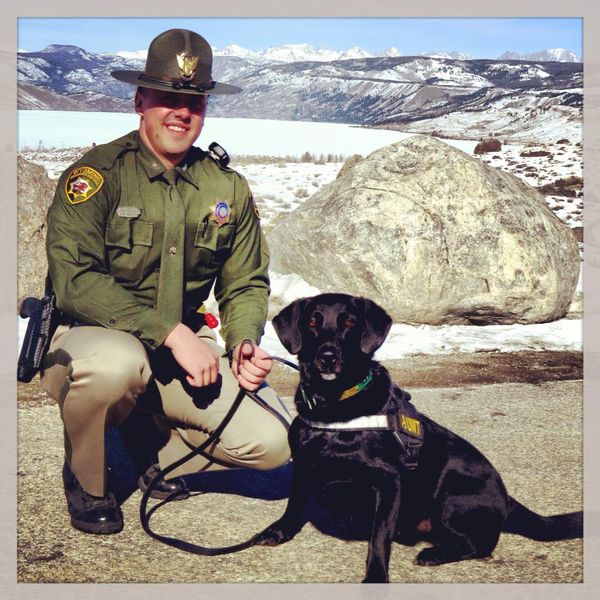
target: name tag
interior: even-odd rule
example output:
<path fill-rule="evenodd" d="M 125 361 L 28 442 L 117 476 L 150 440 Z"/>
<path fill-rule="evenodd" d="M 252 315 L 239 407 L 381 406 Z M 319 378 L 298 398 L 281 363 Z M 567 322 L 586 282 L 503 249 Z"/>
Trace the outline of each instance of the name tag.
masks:
<path fill-rule="evenodd" d="M 124 218 L 135 218 L 139 217 L 141 213 L 141 209 L 137 207 L 119 206 L 117 209 L 117 215 Z"/>

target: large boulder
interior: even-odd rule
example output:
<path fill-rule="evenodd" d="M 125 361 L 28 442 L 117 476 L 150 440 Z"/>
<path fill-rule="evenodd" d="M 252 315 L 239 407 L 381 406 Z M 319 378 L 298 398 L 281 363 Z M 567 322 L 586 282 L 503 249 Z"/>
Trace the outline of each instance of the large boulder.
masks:
<path fill-rule="evenodd" d="M 18 287 L 18 300 L 19 306 L 24 297 L 43 295 L 47 266 L 45 250 L 46 220 L 47 209 L 52 200 L 56 185 L 48 176 L 45 169 L 18 156 L 17 161 L 17 209 L 18 231 L 18 259 L 17 263 Z"/>
<path fill-rule="evenodd" d="M 398 322 L 440 324 L 504 324 L 546 322 L 566 315 L 578 280 L 580 258 L 574 234 L 550 211 L 540 193 L 516 177 L 497 169 L 449 145 L 429 137 L 415 136 L 378 150 L 344 170 L 335 181 L 322 188 L 269 233 L 273 271 L 299 274 L 306 282 L 324 291 L 340 291 L 369 297 L 383 305 Z"/>

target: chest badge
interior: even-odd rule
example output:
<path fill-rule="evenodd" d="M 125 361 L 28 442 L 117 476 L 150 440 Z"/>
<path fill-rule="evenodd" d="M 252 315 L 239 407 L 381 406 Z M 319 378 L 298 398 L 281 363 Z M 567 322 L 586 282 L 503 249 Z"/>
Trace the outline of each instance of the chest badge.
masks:
<path fill-rule="evenodd" d="M 88 200 L 96 194 L 101 188 L 104 182 L 104 178 L 98 171 L 91 167 L 85 166 L 73 169 L 67 178 L 65 184 L 65 191 L 67 198 L 72 205 L 80 204 Z"/>
<path fill-rule="evenodd" d="M 221 201 L 210 207 L 212 212 L 208 220 L 216 222 L 219 227 L 224 224 L 229 223 L 231 219 L 231 209 L 227 202 Z"/>

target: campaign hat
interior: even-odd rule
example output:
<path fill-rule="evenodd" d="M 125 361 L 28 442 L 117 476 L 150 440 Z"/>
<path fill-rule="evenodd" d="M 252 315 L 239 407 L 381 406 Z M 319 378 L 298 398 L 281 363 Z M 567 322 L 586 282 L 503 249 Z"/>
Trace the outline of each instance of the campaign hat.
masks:
<path fill-rule="evenodd" d="M 110 72 L 112 76 L 118 80 L 141 87 L 186 94 L 204 95 L 240 93 L 241 88 L 229 84 L 217 82 L 212 79 L 212 66 L 213 58 L 211 46 L 204 38 L 195 32 L 183 29 L 171 29 L 160 34 L 152 40 L 149 47 L 144 71 L 119 70 Z"/>

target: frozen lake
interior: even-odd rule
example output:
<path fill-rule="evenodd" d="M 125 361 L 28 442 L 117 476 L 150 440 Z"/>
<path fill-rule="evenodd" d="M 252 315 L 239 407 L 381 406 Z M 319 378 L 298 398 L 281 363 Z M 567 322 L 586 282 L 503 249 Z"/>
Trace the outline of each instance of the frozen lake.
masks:
<path fill-rule="evenodd" d="M 381 147 L 404 139 L 413 135 L 389 130 L 369 129 L 343 124 L 228 118 L 211 118 L 209 112 L 198 145 L 206 148 L 213 141 L 217 141 L 231 154 L 246 155 L 284 156 L 288 155 L 299 156 L 308 151 L 318 155 L 331 153 L 349 156 L 356 153 L 364 156 Z M 136 114 L 28 110 L 18 112 L 18 149 L 37 149 L 41 142 L 44 148 L 83 146 L 104 143 L 121 136 L 137 127 L 139 118 Z M 470 153 L 477 142 L 457 141 L 452 144 Z"/>

